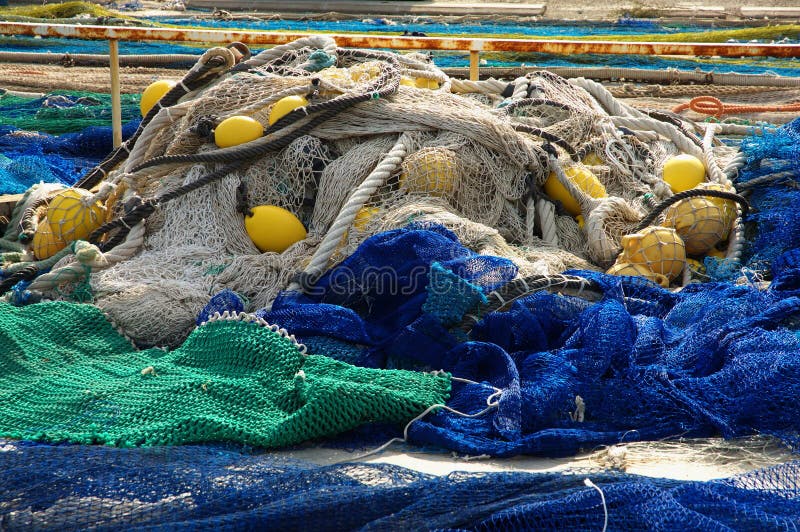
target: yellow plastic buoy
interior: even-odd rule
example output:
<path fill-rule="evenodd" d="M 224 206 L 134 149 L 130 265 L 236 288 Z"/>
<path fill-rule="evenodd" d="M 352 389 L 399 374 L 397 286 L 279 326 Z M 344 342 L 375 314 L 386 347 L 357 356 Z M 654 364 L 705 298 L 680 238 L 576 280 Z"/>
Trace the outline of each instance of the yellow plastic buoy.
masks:
<path fill-rule="evenodd" d="M 411 154 L 403 161 L 399 182 L 401 188 L 414 192 L 420 192 L 440 196 L 453 193 L 459 178 L 456 153 L 449 149 L 438 147 L 428 147 Z"/>
<path fill-rule="evenodd" d="M 724 231 L 721 237 L 723 241 L 728 238 L 730 230 L 737 215 L 737 204 L 732 200 L 708 196 L 706 199 L 721 209 L 724 227 Z M 728 187 L 719 183 L 704 182 L 698 185 L 696 188 L 707 190 L 713 190 L 734 193 L 737 191 L 732 187 Z"/>
<path fill-rule="evenodd" d="M 373 220 L 380 213 L 380 209 L 377 207 L 362 207 L 356 214 L 352 226 L 358 231 L 364 231 L 368 229 L 369 225 Z"/>
<path fill-rule="evenodd" d="M 99 202 L 92 200 L 93 196 L 89 191 L 75 188 L 69 188 L 58 193 L 49 202 L 46 216 L 50 228 L 57 238 L 67 243 L 77 240 L 82 240 L 87 238 L 89 234 L 98 228 L 104 223 L 106 216 L 105 207 Z"/>
<path fill-rule="evenodd" d="M 674 194 L 680 192 L 694 188 L 705 180 L 705 168 L 703 162 L 699 159 L 691 155 L 685 154 L 681 154 L 668 158 L 664 164 L 662 174 L 663 179 L 670 187 Z"/>
<path fill-rule="evenodd" d="M 706 270 L 704 264 L 699 261 L 695 259 L 687 258 L 686 261 L 687 266 L 694 272 L 701 274 L 705 274 Z"/>
<path fill-rule="evenodd" d="M 154 105 L 168 92 L 177 84 L 173 81 L 167 80 L 159 80 L 150 84 L 142 93 L 140 101 L 140 110 L 143 117 L 147 115 Z"/>
<path fill-rule="evenodd" d="M 697 197 L 683 200 L 671 206 L 665 212 L 664 225 L 675 229 L 684 242 L 687 253 L 691 255 L 701 255 L 713 248 L 722 238 L 726 232 L 725 223 L 725 217 L 722 208 L 703 197 Z"/>
<path fill-rule="evenodd" d="M 415 87 L 422 89 L 430 89 L 435 90 L 439 88 L 439 83 L 435 80 L 427 78 L 415 78 Z"/>
<path fill-rule="evenodd" d="M 416 87 L 416 85 L 415 80 L 406 76 L 401 76 L 400 83 L 403 86 Z"/>
<path fill-rule="evenodd" d="M 674 229 L 657 226 L 650 226 L 638 233 L 623 236 L 621 240 L 623 251 L 617 261 L 644 265 L 653 272 L 661 274 L 672 280 L 680 274 L 685 264 L 686 253 L 683 241 Z"/>
<path fill-rule="evenodd" d="M 604 186 L 592 172 L 585 168 L 578 166 L 571 166 L 564 170 L 566 176 L 575 186 L 593 198 L 599 198 L 606 197 L 607 193 Z M 551 172 L 544 184 L 544 192 L 553 199 L 561 202 L 567 212 L 574 216 L 581 215 L 581 208 L 578 202 L 559 181 L 554 172 Z"/>
<path fill-rule="evenodd" d="M 258 249 L 263 252 L 269 252 L 282 253 L 292 245 L 305 239 L 307 234 L 305 227 L 293 213 L 281 207 L 269 205 L 265 205 L 252 208 L 252 216 L 245 216 L 245 227 L 246 231 Z"/>
<path fill-rule="evenodd" d="M 66 247 L 66 243 L 55 234 L 51 229 L 46 219 L 41 221 L 34 234 L 31 246 L 34 255 L 37 260 L 44 260 L 51 257 Z"/>
<path fill-rule="evenodd" d="M 670 282 L 668 278 L 662 274 L 651 271 L 645 264 L 635 264 L 623 262 L 616 262 L 606 273 L 608 274 L 622 276 L 637 276 L 646 278 L 656 283 L 665 288 L 668 288 Z"/>
<path fill-rule="evenodd" d="M 585 226 L 585 220 L 583 216 L 579 214 L 579 215 L 576 216 L 575 219 L 580 229 L 583 229 Z"/>
<path fill-rule="evenodd" d="M 263 136 L 264 128 L 262 124 L 253 118 L 246 116 L 237 115 L 228 118 L 222 121 L 214 130 L 214 139 L 217 146 L 221 148 L 225 148 L 242 144 L 253 141 Z"/>
<path fill-rule="evenodd" d="M 305 97 L 298 95 L 294 95 L 285 97 L 274 103 L 270 111 L 268 119 L 269 125 L 272 125 L 289 113 L 297 108 L 306 106 L 309 103 Z"/>
<path fill-rule="evenodd" d="M 594 152 L 590 152 L 581 161 L 583 165 L 590 166 L 605 165 L 606 163 Z"/>
<path fill-rule="evenodd" d="M 381 72 L 380 64 L 376 62 L 365 62 L 356 64 L 350 67 L 349 70 L 350 77 L 352 81 L 357 83 L 362 82 L 369 81 L 378 77 Z"/>

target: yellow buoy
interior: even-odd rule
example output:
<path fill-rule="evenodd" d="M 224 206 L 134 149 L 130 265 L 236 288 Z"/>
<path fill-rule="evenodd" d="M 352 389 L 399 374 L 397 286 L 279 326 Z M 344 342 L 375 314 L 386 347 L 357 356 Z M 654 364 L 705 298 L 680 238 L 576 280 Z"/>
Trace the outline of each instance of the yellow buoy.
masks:
<path fill-rule="evenodd" d="M 724 227 L 724 231 L 721 238 L 724 240 L 728 238 L 730 230 L 737 215 L 737 203 L 731 200 L 709 196 L 705 198 L 721 209 Z M 737 191 L 732 187 L 728 187 L 719 183 L 704 182 L 698 185 L 696 188 L 707 190 L 713 190 L 734 193 Z"/>
<path fill-rule="evenodd" d="M 400 83 L 403 86 L 416 87 L 415 80 L 406 76 L 401 76 Z"/>
<path fill-rule="evenodd" d="M 273 104 L 269 114 L 268 121 L 269 125 L 272 125 L 292 111 L 298 108 L 306 106 L 308 102 L 306 98 L 300 95 L 295 95 L 282 98 Z"/>
<path fill-rule="evenodd" d="M 665 212 L 664 225 L 675 229 L 684 242 L 687 253 L 691 255 L 700 255 L 706 253 L 722 240 L 723 235 L 727 233 L 725 216 L 722 208 L 702 196 L 682 200 L 671 206 Z"/>
<path fill-rule="evenodd" d="M 75 188 L 69 188 L 58 193 L 49 202 L 46 216 L 50 228 L 57 238 L 67 243 L 77 240 L 82 240 L 88 238 L 89 234 L 98 228 L 104 223 L 106 216 L 105 207 L 99 202 L 92 200 L 93 196 L 89 191 Z"/>
<path fill-rule="evenodd" d="M 305 239 L 307 234 L 306 229 L 298 218 L 291 212 L 281 207 L 269 205 L 264 205 L 252 208 L 252 216 L 245 216 L 244 222 L 246 231 L 258 249 L 263 252 L 270 252 L 281 253 L 294 244 Z"/>
<path fill-rule="evenodd" d="M 435 80 L 427 78 L 415 78 L 415 87 L 422 89 L 430 89 L 434 90 L 439 88 L 439 83 Z"/>
<path fill-rule="evenodd" d="M 607 193 L 604 186 L 592 172 L 585 168 L 578 166 L 572 166 L 565 169 L 564 172 L 567 177 L 576 187 L 584 192 L 592 198 L 599 198 L 606 197 Z M 578 202 L 559 181 L 554 172 L 551 172 L 544 184 L 544 192 L 553 199 L 561 202 L 567 212 L 574 216 L 581 214 L 581 208 Z"/>
<path fill-rule="evenodd" d="M 651 271 L 645 264 L 635 264 L 617 261 L 606 273 L 613 275 L 624 276 L 637 276 L 646 278 L 656 283 L 665 288 L 669 288 L 669 279 L 662 274 Z"/>
<path fill-rule="evenodd" d="M 590 166 L 605 165 L 606 163 L 594 152 L 590 152 L 581 161 L 583 165 Z"/>
<path fill-rule="evenodd" d="M 696 157 L 686 154 L 681 154 L 667 159 L 663 166 L 662 175 L 663 179 L 670 187 L 673 193 L 677 193 L 694 188 L 705 180 L 705 168 L 703 162 Z"/>
<path fill-rule="evenodd" d="M 656 226 L 650 226 L 638 233 L 623 236 L 621 240 L 623 251 L 618 260 L 622 262 L 645 265 L 652 271 L 663 275 L 673 281 L 682 270 L 685 264 L 686 254 L 683 241 L 674 229 Z"/>
<path fill-rule="evenodd" d="M 40 223 L 33 237 L 31 248 L 36 259 L 39 260 L 44 260 L 51 257 L 66 247 L 66 243 L 55 234 L 51 229 L 46 219 L 43 219 Z"/>
<path fill-rule="evenodd" d="M 352 224 L 357 231 L 365 231 L 380 212 L 379 207 L 362 207 L 357 213 Z"/>
<path fill-rule="evenodd" d="M 381 72 L 380 64 L 376 62 L 365 62 L 356 64 L 350 67 L 349 70 L 350 77 L 352 81 L 357 83 L 362 82 L 369 81 L 378 77 Z"/>
<path fill-rule="evenodd" d="M 720 250 L 715 247 L 714 247 L 705 254 L 709 256 L 717 258 L 721 260 L 724 260 L 727 256 L 727 252 L 723 250 Z"/>
<path fill-rule="evenodd" d="M 580 229 L 583 229 L 585 226 L 585 220 L 583 216 L 579 214 L 575 218 L 578 225 Z"/>
<path fill-rule="evenodd" d="M 147 115 L 152 108 L 162 97 L 174 87 L 176 83 L 174 81 L 166 80 L 159 80 L 150 84 L 142 93 L 140 101 L 140 110 L 143 117 Z"/>
<path fill-rule="evenodd" d="M 255 140 L 263 136 L 264 128 L 262 124 L 253 118 L 246 116 L 237 115 L 228 118 L 222 121 L 214 130 L 214 139 L 217 146 L 221 148 L 225 148 L 242 144 Z"/>
<path fill-rule="evenodd" d="M 456 153 L 449 149 L 438 147 L 429 147 L 421 149 L 407 157 L 403 162 L 399 182 L 401 188 L 414 192 L 420 192 L 440 196 L 453 193 L 459 178 L 457 159 Z"/>
<path fill-rule="evenodd" d="M 704 264 L 699 261 L 695 259 L 687 258 L 686 261 L 687 266 L 694 272 L 700 274 L 705 274 L 706 270 Z"/>

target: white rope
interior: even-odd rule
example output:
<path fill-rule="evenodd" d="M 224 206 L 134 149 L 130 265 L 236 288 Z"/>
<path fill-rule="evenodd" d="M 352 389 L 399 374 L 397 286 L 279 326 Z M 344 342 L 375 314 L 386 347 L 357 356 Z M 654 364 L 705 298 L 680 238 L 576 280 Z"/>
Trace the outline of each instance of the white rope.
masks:
<path fill-rule="evenodd" d="M 399 138 L 390 151 L 350 196 L 312 257 L 304 272 L 312 276 L 322 273 L 327 267 L 328 262 L 355 218 L 358 212 L 375 192 L 399 167 L 406 155 L 410 140 L 404 132 Z M 290 288 L 295 290 L 300 287 L 294 282 Z"/>
<path fill-rule="evenodd" d="M 511 98 L 512 100 L 516 100 L 526 98 L 528 93 L 529 81 L 528 77 L 520 77 L 513 81 L 514 89 Z"/>
<path fill-rule="evenodd" d="M 469 93 L 492 94 L 499 94 L 503 92 L 508 84 L 508 83 L 497 80 L 493 78 L 488 79 L 488 80 L 476 81 L 456 79 L 451 79 L 451 92 L 456 93 Z"/>
<path fill-rule="evenodd" d="M 679 129 L 671 124 L 663 122 L 647 117 L 625 117 L 613 116 L 612 120 L 615 125 L 619 127 L 625 127 L 632 130 L 652 130 L 663 136 L 675 144 L 678 149 L 683 152 L 694 156 L 703 161 L 703 150 L 693 142 Z"/>
<path fill-rule="evenodd" d="M 606 532 L 608 524 L 608 510 L 606 502 L 603 491 L 595 484 L 588 478 L 584 479 L 585 485 L 594 489 L 600 494 L 601 500 L 603 506 L 604 516 L 604 523 L 603 527 L 602 532 Z"/>
<path fill-rule="evenodd" d="M 320 49 L 330 55 L 335 55 L 337 48 L 335 40 L 330 37 L 323 35 L 313 35 L 301 38 L 286 44 L 276 46 L 266 50 L 247 60 L 248 65 L 256 68 L 280 58 L 287 52 L 308 48 Z"/>
<path fill-rule="evenodd" d="M 710 181 L 724 185 L 728 187 L 732 186 L 732 183 L 718 165 L 713 152 L 713 141 L 716 130 L 715 124 L 708 124 L 706 128 L 702 143 L 704 159 L 706 165 L 708 176 Z"/>
<path fill-rule="evenodd" d="M 162 128 L 173 123 L 187 114 L 191 102 L 182 105 L 178 105 L 168 108 L 162 108 L 151 121 L 147 125 L 138 139 L 125 162 L 123 169 L 123 173 L 127 173 L 142 161 L 154 138 L 164 130 Z"/>
<path fill-rule="evenodd" d="M 535 229 L 535 215 L 536 213 L 535 200 L 530 196 L 526 202 L 526 211 L 525 220 L 526 230 L 526 234 L 529 238 L 533 238 Z"/>
<path fill-rule="evenodd" d="M 615 98 L 604 86 L 590 79 L 582 78 L 568 79 L 570 84 L 581 88 L 587 91 L 602 107 L 610 115 L 620 117 L 631 117 L 635 118 L 648 116 L 629 105 L 623 103 Z"/>
<path fill-rule="evenodd" d="M 42 292 L 50 290 L 66 282 L 74 282 L 84 277 L 87 266 L 93 269 L 104 269 L 122 261 L 132 258 L 141 246 L 144 240 L 145 229 L 143 221 L 132 228 L 125 241 L 105 253 L 101 253 L 90 263 L 73 262 L 54 270 L 35 279 L 28 288 L 32 291 L 38 291 Z"/>
<path fill-rule="evenodd" d="M 542 239 L 546 242 L 559 247 L 559 242 L 557 234 L 557 227 L 555 217 L 555 208 L 552 203 L 543 198 L 539 198 L 536 202 L 536 211 L 539 217 L 540 225 L 542 232 Z"/>

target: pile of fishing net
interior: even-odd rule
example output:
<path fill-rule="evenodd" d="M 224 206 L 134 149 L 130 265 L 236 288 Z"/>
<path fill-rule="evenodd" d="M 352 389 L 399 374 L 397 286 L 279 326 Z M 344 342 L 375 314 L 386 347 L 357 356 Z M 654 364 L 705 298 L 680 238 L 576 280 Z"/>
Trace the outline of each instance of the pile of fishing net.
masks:
<path fill-rule="evenodd" d="M 738 255 L 737 204 L 723 167 L 735 168 L 734 150 L 714 141 L 714 127 L 699 138 L 695 124 L 658 112 L 649 115 L 619 103 L 600 85 L 585 79 L 568 80 L 541 71 L 509 83 L 452 81 L 423 56 L 340 49 L 327 37 L 310 37 L 248 57 L 243 46 L 210 49 L 178 85 L 166 85 L 133 137 L 69 191 L 47 186 L 33 187 L 20 203 L 1 243 L 6 250 L 5 291 L 20 280 L 31 281 L 25 295 L 90 300 L 109 314 L 118 326 L 141 345 L 177 345 L 186 337 L 210 295 L 227 288 L 245 297 L 249 311 L 270 305 L 281 290 L 307 288 L 325 270 L 351 254 L 366 237 L 416 221 L 433 221 L 451 229 L 468 249 L 510 259 L 524 276 L 558 274 L 569 268 L 614 268 L 616 273 L 643 275 L 665 285 L 689 283 L 693 268 L 684 267 L 687 253 L 699 258 L 710 253 Z M 693 159 L 692 176 L 668 184 L 661 177 L 666 163 L 679 154 Z M 673 201 L 684 198 L 672 192 L 698 185 L 709 189 L 668 208 L 662 230 L 645 229 Z M 235 140 L 221 135 L 227 122 Z"/>
<path fill-rule="evenodd" d="M 122 447 L 224 442 L 274 448 L 339 437 L 359 450 L 398 440 L 474 456 L 568 456 L 602 447 L 683 437 L 764 437 L 794 451 L 798 446 L 800 243 L 791 224 L 796 195 L 774 196 L 793 189 L 800 140 L 797 122 L 744 143 L 741 153 L 715 141 L 715 125 L 697 135 L 696 125 L 660 112 L 652 116 L 620 104 L 595 83 L 535 73 L 510 83 L 451 81 L 422 57 L 340 49 L 316 36 L 249 57 L 242 46 L 210 50 L 179 84 L 162 84 L 159 96 L 145 94 L 142 126 L 75 188 L 39 184 L 24 194 L 4 235 L 0 345 L 0 437 L 55 443 L 100 443 Z M 267 523 L 280 528 L 585 527 L 706 529 L 715 525 L 754 529 L 788 526 L 797 518 L 795 464 L 708 483 L 646 479 L 615 472 L 578 474 L 454 474 L 439 478 L 390 466 L 352 465 L 313 466 L 224 447 L 109 449 L 2 441 L 1 521 L 12 527 L 220 526 Z M 608 464 L 625 470 L 624 452 Z"/>

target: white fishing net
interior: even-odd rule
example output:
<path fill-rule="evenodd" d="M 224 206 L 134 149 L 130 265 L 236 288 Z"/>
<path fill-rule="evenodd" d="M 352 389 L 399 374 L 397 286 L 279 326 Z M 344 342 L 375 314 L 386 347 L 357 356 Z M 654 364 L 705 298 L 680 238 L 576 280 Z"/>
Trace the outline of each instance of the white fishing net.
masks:
<path fill-rule="evenodd" d="M 267 306 L 303 272 L 318 273 L 349 256 L 368 236 L 415 221 L 436 222 L 455 232 L 463 244 L 477 252 L 508 257 L 520 267 L 520 275 L 555 274 L 571 268 L 608 268 L 620 254 L 622 237 L 632 232 L 649 208 L 648 201 L 661 201 L 672 194 L 661 178 L 662 162 L 671 155 L 689 150 L 702 158 L 703 150 L 694 133 L 622 105 L 598 84 L 585 80 L 567 80 L 547 72 L 533 72 L 507 88 L 507 83 L 453 81 L 422 56 L 384 53 L 360 54 L 338 49 L 329 38 L 315 37 L 258 55 L 250 66 L 189 94 L 149 123 L 127 160 L 111 173 L 95 196 L 109 207 L 109 218 L 128 212 L 131 202 L 153 198 L 200 179 L 231 162 L 212 159 L 220 151 L 207 133 L 227 116 L 246 115 L 267 126 L 274 103 L 292 94 L 307 97 L 311 106 L 353 94 L 371 96 L 316 124 L 313 113 L 242 147 L 259 146 L 295 130 L 301 131 L 287 146 L 251 157 L 242 153 L 242 165 L 219 180 L 160 205 L 144 223 L 144 231 L 132 230 L 115 259 L 92 265 L 89 281 L 93 298 L 128 335 L 143 345 L 176 345 L 182 341 L 211 295 L 226 287 L 243 296 L 251 310 Z M 281 253 L 259 252 L 242 223 L 247 210 L 260 205 L 275 205 L 291 211 L 308 228 L 307 238 Z M 79 280 L 77 275 L 32 285 L 46 294 L 62 296 Z M 544 193 L 546 180 L 557 180 L 577 203 L 579 216 L 569 212 L 564 199 Z M 211 154 L 212 161 L 183 161 L 137 168 L 157 156 Z M 568 174 L 592 173 L 603 192 L 569 182 Z M 380 96 L 375 85 L 398 83 L 394 93 Z M 74 267 L 76 258 L 66 257 L 54 269 Z M 729 156 L 724 147 L 714 146 L 717 158 Z"/>

